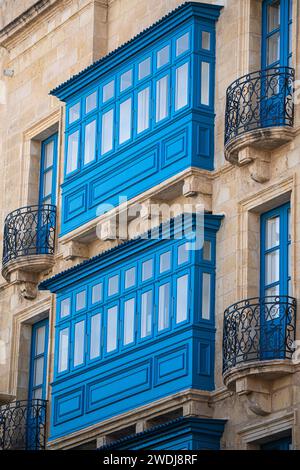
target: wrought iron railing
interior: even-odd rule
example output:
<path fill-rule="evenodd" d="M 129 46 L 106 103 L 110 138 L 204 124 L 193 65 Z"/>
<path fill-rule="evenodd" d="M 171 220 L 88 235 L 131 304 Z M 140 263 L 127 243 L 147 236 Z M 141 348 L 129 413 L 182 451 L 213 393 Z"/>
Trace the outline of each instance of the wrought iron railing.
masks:
<path fill-rule="evenodd" d="M 14 211 L 7 215 L 4 225 L 3 258 L 3 265 L 14 259 L 23 256 L 45 254 L 53 254 L 54 250 L 56 215 L 56 207 L 52 205 L 46 204 L 33 206 L 23 207 Z"/>
<path fill-rule="evenodd" d="M 16 401 L 0 407 L 0 450 L 44 450 L 46 442 L 46 417 L 47 403 L 45 400 L 35 399 L 30 401 Z"/>
<path fill-rule="evenodd" d="M 295 337 L 296 301 L 294 298 L 286 296 L 269 296 L 262 298 L 254 298 L 241 301 L 232 305 L 225 310 L 224 316 L 223 339 L 223 372 L 240 364 L 251 361 L 271 360 L 278 359 L 291 359 L 294 350 L 293 345 Z"/>
<path fill-rule="evenodd" d="M 267 70 L 263 70 L 247 74 L 235 81 L 228 87 L 226 97 L 225 128 L 225 145 L 232 139 L 245 133 L 253 130 L 277 126 L 288 126 L 292 127 L 294 122 L 294 106 L 293 99 L 295 74 L 294 69 L 286 67 L 278 67 Z"/>

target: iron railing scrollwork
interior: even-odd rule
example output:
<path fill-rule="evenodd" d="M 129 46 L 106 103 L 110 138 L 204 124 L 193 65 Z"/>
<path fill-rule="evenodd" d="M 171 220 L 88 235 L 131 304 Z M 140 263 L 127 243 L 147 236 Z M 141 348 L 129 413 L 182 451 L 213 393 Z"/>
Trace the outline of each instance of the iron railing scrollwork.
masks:
<path fill-rule="evenodd" d="M 270 296 L 262 298 L 254 298 L 241 301 L 234 304 L 227 308 L 224 313 L 223 342 L 223 373 L 232 368 L 240 364 L 251 361 L 271 360 L 278 359 L 291 359 L 294 351 L 293 346 L 295 338 L 296 302 L 294 298 L 287 296 Z"/>
<path fill-rule="evenodd" d="M 292 127 L 294 123 L 294 104 L 293 100 L 295 73 L 294 69 L 287 67 L 278 67 L 270 69 L 254 72 L 246 75 L 233 82 L 227 89 L 226 98 L 225 127 L 225 145 L 232 139 L 248 132 L 258 129 L 277 126 L 288 126 Z"/>
<path fill-rule="evenodd" d="M 14 211 L 7 215 L 4 225 L 3 258 L 3 265 L 19 257 L 33 255 L 50 254 L 54 254 L 55 231 L 56 219 L 56 209 L 55 205 L 46 204 L 24 207 Z"/>
<path fill-rule="evenodd" d="M 7 404 L 0 407 L 0 450 L 44 450 L 46 443 L 46 417 L 47 403 L 45 400 L 36 399 L 28 401 L 18 401 Z"/>

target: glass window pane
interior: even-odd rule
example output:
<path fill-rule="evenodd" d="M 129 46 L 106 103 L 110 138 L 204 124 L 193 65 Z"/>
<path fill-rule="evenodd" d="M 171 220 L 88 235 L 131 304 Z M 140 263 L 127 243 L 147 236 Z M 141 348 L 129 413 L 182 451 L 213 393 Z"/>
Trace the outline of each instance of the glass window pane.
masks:
<path fill-rule="evenodd" d="M 277 32 L 267 39 L 267 65 L 270 65 L 279 60 L 280 56 L 280 34 L 281 33 Z"/>
<path fill-rule="evenodd" d="M 112 109 L 102 115 L 102 127 L 101 148 L 101 153 L 103 154 L 113 149 L 113 113 L 114 115 L 113 109 Z"/>
<path fill-rule="evenodd" d="M 151 259 L 142 263 L 142 281 L 152 278 L 153 274 L 153 260 Z"/>
<path fill-rule="evenodd" d="M 159 68 L 168 63 L 169 62 L 170 50 L 170 46 L 168 45 L 166 46 L 157 52 L 157 68 Z"/>
<path fill-rule="evenodd" d="M 85 134 L 84 153 L 84 164 L 86 164 L 94 160 L 95 159 L 96 141 L 96 120 L 92 121 L 86 125 L 85 130 Z"/>
<path fill-rule="evenodd" d="M 201 104 L 209 106 L 210 102 L 210 95 L 209 91 L 210 79 L 210 64 L 206 62 L 202 62 L 201 65 Z"/>
<path fill-rule="evenodd" d="M 74 122 L 80 118 L 80 102 L 77 103 L 69 108 L 69 124 L 70 124 Z"/>
<path fill-rule="evenodd" d="M 118 310 L 117 306 L 115 306 L 107 310 L 107 352 L 114 351 L 117 347 L 117 326 L 118 314 Z"/>
<path fill-rule="evenodd" d="M 138 93 L 138 109 L 137 128 L 137 132 L 139 133 L 149 128 L 149 114 L 150 92 L 150 88 L 148 87 Z"/>
<path fill-rule="evenodd" d="M 171 267 L 171 252 L 169 251 L 160 255 L 160 273 L 162 273 L 169 270 Z"/>
<path fill-rule="evenodd" d="M 66 173 L 68 174 L 77 169 L 78 162 L 79 140 L 79 130 L 76 131 L 68 136 L 68 141 L 67 162 L 67 166 Z"/>
<path fill-rule="evenodd" d="M 74 343 L 74 365 L 75 367 L 83 363 L 84 361 L 84 348 L 85 328 L 84 321 L 81 321 L 75 324 Z"/>
<path fill-rule="evenodd" d="M 138 67 L 138 78 L 141 79 L 142 79 L 149 75 L 151 71 L 151 61 L 150 57 L 140 63 Z"/>
<path fill-rule="evenodd" d="M 202 284 L 202 318 L 208 320 L 210 319 L 210 303 L 211 293 L 210 295 L 211 287 L 211 275 L 207 273 L 203 273 Z"/>
<path fill-rule="evenodd" d="M 109 297 L 111 295 L 117 294 L 119 289 L 119 276 L 117 275 L 114 276 L 109 278 L 108 285 L 108 293 Z"/>
<path fill-rule="evenodd" d="M 156 82 L 156 122 L 158 122 L 168 116 L 168 76 L 165 76 Z"/>
<path fill-rule="evenodd" d="M 87 113 L 93 110 L 97 107 L 97 93 L 96 91 L 86 97 L 85 110 L 86 114 Z"/>
<path fill-rule="evenodd" d="M 132 126 L 131 121 L 132 103 L 132 99 L 130 98 L 120 104 L 120 112 L 119 133 L 119 143 L 122 143 L 130 139 L 131 135 L 131 128 Z"/>
<path fill-rule="evenodd" d="M 120 78 L 120 90 L 121 92 L 132 86 L 132 70 L 128 70 L 128 71 L 122 74 Z"/>
<path fill-rule="evenodd" d="M 158 330 L 160 331 L 164 329 L 169 327 L 170 307 L 170 285 L 171 284 L 167 283 L 162 285 L 159 288 L 159 303 L 158 324 Z"/>
<path fill-rule="evenodd" d="M 289 279 L 288 282 L 288 294 L 289 296 L 293 296 L 293 287 L 291 279 Z"/>
<path fill-rule="evenodd" d="M 101 283 L 94 285 L 92 288 L 92 303 L 100 302 L 102 299 L 102 283 Z"/>
<path fill-rule="evenodd" d="M 176 110 L 180 109 L 188 104 L 188 64 L 186 63 L 176 69 L 176 74 L 175 97 L 175 110 Z"/>
<path fill-rule="evenodd" d="M 44 169 L 46 169 L 53 165 L 54 146 L 54 142 L 52 139 L 50 142 L 45 145 L 45 152 L 44 165 Z"/>
<path fill-rule="evenodd" d="M 142 294 L 141 299 L 141 336 L 142 338 L 148 336 L 152 333 L 152 314 L 153 304 L 152 291 L 147 291 Z"/>
<path fill-rule="evenodd" d="M 71 302 L 70 298 L 65 298 L 67 299 L 62 300 L 60 306 L 60 314 L 61 318 L 68 316 L 70 313 Z"/>
<path fill-rule="evenodd" d="M 177 280 L 177 286 L 176 309 L 176 323 L 179 323 L 186 320 L 187 319 L 188 309 L 188 275 L 180 276 Z"/>
<path fill-rule="evenodd" d="M 128 300 L 127 300 L 124 305 L 124 345 L 132 343 L 134 340 L 134 326 L 135 304 L 135 299 L 133 298 Z"/>
<path fill-rule="evenodd" d="M 52 170 L 48 170 L 44 175 L 43 194 L 44 192 L 43 196 L 47 196 L 51 194 L 52 192 L 52 180 L 53 174 Z"/>
<path fill-rule="evenodd" d="M 289 208 L 288 213 L 288 239 L 290 242 L 292 238 L 292 234 L 291 219 L 291 212 Z"/>
<path fill-rule="evenodd" d="M 266 249 L 270 249 L 271 248 L 279 245 L 280 237 L 280 221 L 278 216 L 277 216 L 267 219 L 266 228 Z"/>
<path fill-rule="evenodd" d="M 267 285 L 279 281 L 279 250 L 277 250 L 270 253 L 266 254 L 266 265 L 265 282 Z"/>
<path fill-rule="evenodd" d="M 114 81 L 112 81 L 103 86 L 103 102 L 105 102 L 112 98 L 113 98 L 114 94 Z"/>
<path fill-rule="evenodd" d="M 265 296 L 275 296 L 279 295 L 279 285 L 275 285 L 277 286 L 274 286 L 265 290 Z"/>
<path fill-rule="evenodd" d="M 202 31 L 202 49 L 206 50 L 210 50 L 210 44 L 211 36 L 210 32 L 204 31 Z"/>
<path fill-rule="evenodd" d="M 43 390 L 41 387 L 33 390 L 33 394 L 32 395 L 33 399 L 43 399 Z"/>
<path fill-rule="evenodd" d="M 35 355 L 38 355 L 44 353 L 45 349 L 45 339 L 46 327 L 44 326 L 40 326 L 42 327 L 37 328 L 36 333 Z"/>
<path fill-rule="evenodd" d="M 93 359 L 100 356 L 101 338 L 101 314 L 96 314 L 91 317 L 91 324 L 90 329 L 91 327 L 90 336 L 90 359 Z"/>
<path fill-rule="evenodd" d="M 85 308 L 86 306 L 86 291 L 82 291 L 76 294 L 76 309 L 77 311 Z"/>
<path fill-rule="evenodd" d="M 203 250 L 203 260 L 207 261 L 211 261 L 211 242 L 207 240 L 204 241 Z"/>
<path fill-rule="evenodd" d="M 39 357 L 41 358 L 35 359 L 34 364 L 34 386 L 40 385 L 43 383 L 44 365 L 44 357 Z"/>
<path fill-rule="evenodd" d="M 176 56 L 178 56 L 183 53 L 189 49 L 189 33 L 186 33 L 180 37 L 176 40 Z"/>
<path fill-rule="evenodd" d="M 272 32 L 274 30 L 279 28 L 280 24 L 280 0 L 278 0 L 268 5 L 267 11 L 267 15 L 268 21 L 267 20 L 268 26 L 268 32 Z"/>
<path fill-rule="evenodd" d="M 136 271 L 135 267 L 133 267 L 126 271 L 125 272 L 125 288 L 128 288 L 134 286 L 135 284 Z"/>
<path fill-rule="evenodd" d="M 156 86 L 156 120 L 157 122 L 167 117 L 168 113 L 168 99 L 167 94 L 168 90 L 168 77 L 166 76 L 157 81 Z"/>
<path fill-rule="evenodd" d="M 64 328 L 66 329 L 61 330 L 59 334 L 59 353 L 58 368 L 58 372 L 62 372 L 66 370 L 67 370 L 68 366 L 69 354 L 69 328 Z"/>
<path fill-rule="evenodd" d="M 292 53 L 293 45 L 293 37 L 292 33 L 293 23 L 290 23 L 289 26 L 288 30 L 289 40 L 289 51 L 287 52 Z"/>
<path fill-rule="evenodd" d="M 188 261 L 189 261 L 189 255 L 188 244 L 187 243 L 180 245 L 178 248 L 178 265 L 182 264 Z"/>

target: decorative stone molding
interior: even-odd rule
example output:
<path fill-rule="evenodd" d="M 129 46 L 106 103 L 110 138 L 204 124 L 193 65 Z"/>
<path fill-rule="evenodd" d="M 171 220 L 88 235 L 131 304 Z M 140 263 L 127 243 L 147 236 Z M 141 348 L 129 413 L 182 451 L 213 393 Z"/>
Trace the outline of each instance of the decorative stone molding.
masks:
<path fill-rule="evenodd" d="M 249 165 L 249 170 L 251 178 L 256 182 L 263 183 L 270 179 L 270 173 L 271 151 L 286 144 L 294 139 L 295 133 L 294 129 L 282 126 L 284 127 L 265 128 L 252 131 L 230 140 L 225 148 L 225 158 L 232 164 L 240 166 Z"/>
<path fill-rule="evenodd" d="M 232 390 L 239 394 L 239 395 L 258 390 L 253 388 L 256 383 L 254 379 L 258 379 L 261 381 L 266 380 L 270 381 L 295 373 L 295 365 L 288 359 L 275 359 L 268 361 L 256 361 L 245 363 L 228 370 L 223 376 L 224 383 L 229 390 Z"/>

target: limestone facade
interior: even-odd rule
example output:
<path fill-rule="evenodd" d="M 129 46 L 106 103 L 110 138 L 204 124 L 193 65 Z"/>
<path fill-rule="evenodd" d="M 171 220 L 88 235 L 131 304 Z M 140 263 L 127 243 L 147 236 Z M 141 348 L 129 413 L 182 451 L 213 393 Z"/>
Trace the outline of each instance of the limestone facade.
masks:
<path fill-rule="evenodd" d="M 245 371 L 238 370 L 234 379 L 224 384 L 222 373 L 222 342 L 224 310 L 233 302 L 259 295 L 259 217 L 263 212 L 290 200 L 292 217 L 292 271 L 293 297 L 300 299 L 300 102 L 295 101 L 295 123 L 289 138 L 268 150 L 268 164 L 264 166 L 259 159 L 260 150 L 246 141 L 239 150 L 238 162 L 225 160 L 224 132 L 225 94 L 229 84 L 242 75 L 260 68 L 261 15 L 261 0 L 212 0 L 203 2 L 224 5 L 217 26 L 215 112 L 215 168 L 213 172 L 189 170 L 139 196 L 132 203 L 162 198 L 172 204 L 185 199 L 203 203 L 206 209 L 225 216 L 218 235 L 217 248 L 217 272 L 215 298 L 216 334 L 215 376 L 216 390 L 212 392 L 186 391 L 105 422 L 85 430 L 53 442 L 49 448 L 67 448 L 104 442 L 115 432 L 132 424 L 136 430 L 145 430 L 160 414 L 176 412 L 180 408 L 184 415 L 228 419 L 221 445 L 226 449 L 256 449 L 268 435 L 282 435 L 292 429 L 293 449 L 300 449 L 300 366 L 293 364 L 269 364 L 262 371 L 258 363 Z M 49 91 L 96 60 L 125 42 L 183 2 L 179 0 L 22 0 L 9 1 L 0 1 L 0 150 L 1 166 L 0 189 L 0 241 L 2 245 L 4 219 L 7 214 L 17 208 L 37 203 L 39 164 L 41 141 L 57 130 L 59 135 L 57 200 L 58 220 L 60 212 L 60 185 L 63 181 L 64 107 L 56 98 L 49 96 Z M 33 279 L 28 272 L 19 270 L 8 279 L 0 277 L 0 402 L 27 398 L 31 324 L 49 314 L 50 334 L 48 377 L 49 391 L 53 370 L 55 301 L 48 293 L 33 290 L 36 283 L 106 249 L 116 243 L 108 236 L 105 242 L 96 240 L 86 241 L 84 236 L 96 229 L 93 221 L 88 227 L 80 228 L 56 241 L 56 252 L 52 263 Z M 300 78 L 300 0 L 293 0 L 293 63 L 297 82 Z M 300 340 L 300 317 L 298 313 L 296 332 Z"/>

